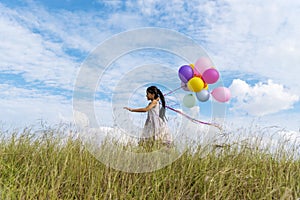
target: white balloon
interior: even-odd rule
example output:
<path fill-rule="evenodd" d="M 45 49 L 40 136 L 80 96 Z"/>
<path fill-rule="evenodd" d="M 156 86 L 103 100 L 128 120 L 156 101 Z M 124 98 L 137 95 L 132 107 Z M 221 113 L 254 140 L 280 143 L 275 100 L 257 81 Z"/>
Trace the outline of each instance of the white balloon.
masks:
<path fill-rule="evenodd" d="M 188 94 L 184 96 L 183 101 L 184 106 L 189 107 L 187 108 L 191 108 L 196 105 L 196 99 L 193 94 Z"/>

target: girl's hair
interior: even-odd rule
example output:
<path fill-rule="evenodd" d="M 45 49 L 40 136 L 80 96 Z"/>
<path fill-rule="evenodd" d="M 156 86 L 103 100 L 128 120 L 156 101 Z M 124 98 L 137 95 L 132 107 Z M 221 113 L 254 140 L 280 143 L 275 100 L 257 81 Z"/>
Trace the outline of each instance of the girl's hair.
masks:
<path fill-rule="evenodd" d="M 154 94 L 154 98 L 157 99 L 159 97 L 161 101 L 162 105 L 162 107 L 159 112 L 159 117 L 163 119 L 165 121 L 166 118 L 165 113 L 166 108 L 165 107 L 165 100 L 164 96 L 161 91 L 160 89 L 159 89 L 155 86 L 151 86 L 149 87 L 148 87 L 146 91 L 151 94 Z"/>

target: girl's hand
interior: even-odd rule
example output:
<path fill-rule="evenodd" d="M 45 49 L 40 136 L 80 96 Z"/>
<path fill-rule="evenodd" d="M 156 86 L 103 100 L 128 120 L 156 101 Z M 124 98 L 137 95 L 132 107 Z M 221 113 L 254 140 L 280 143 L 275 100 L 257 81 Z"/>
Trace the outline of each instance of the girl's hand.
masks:
<path fill-rule="evenodd" d="M 129 111 L 132 111 L 132 109 L 127 107 L 122 107 L 125 109 Z"/>

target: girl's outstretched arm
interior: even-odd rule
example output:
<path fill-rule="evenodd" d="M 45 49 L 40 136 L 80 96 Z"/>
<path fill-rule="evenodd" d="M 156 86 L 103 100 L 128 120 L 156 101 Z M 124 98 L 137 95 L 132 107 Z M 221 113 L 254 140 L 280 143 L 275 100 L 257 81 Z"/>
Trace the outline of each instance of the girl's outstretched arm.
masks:
<path fill-rule="evenodd" d="M 147 107 L 143 108 L 137 108 L 135 109 L 131 108 L 125 107 L 123 108 L 132 112 L 147 112 L 148 111 L 156 105 L 158 101 L 157 100 L 153 100 Z"/>

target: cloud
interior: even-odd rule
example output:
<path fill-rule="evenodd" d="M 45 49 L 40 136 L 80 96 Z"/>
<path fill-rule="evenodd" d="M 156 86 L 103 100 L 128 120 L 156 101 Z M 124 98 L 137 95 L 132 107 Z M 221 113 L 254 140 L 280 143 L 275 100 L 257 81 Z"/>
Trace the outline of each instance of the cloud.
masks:
<path fill-rule="evenodd" d="M 126 144 L 130 142 L 136 143 L 137 142 L 136 138 L 132 137 L 132 135 L 128 135 L 126 131 L 126 128 L 125 130 L 119 127 L 105 126 L 99 126 L 94 128 L 90 127 L 89 126 L 89 118 L 86 114 L 79 111 L 74 110 L 74 118 L 76 122 L 76 127 L 80 130 L 78 134 L 75 136 L 79 136 L 82 140 L 83 139 L 84 143 L 89 144 L 90 142 L 93 144 L 100 144 L 106 139 L 114 139 L 120 143 Z"/>
<path fill-rule="evenodd" d="M 300 3 L 296 1 L 283 2 L 278 0 L 272 2 L 272 3 L 260 1 L 242 1 L 230 0 L 217 12 L 217 8 L 213 8 L 213 13 L 218 13 L 218 17 L 209 16 L 206 18 L 210 25 L 206 28 L 200 31 L 199 37 L 205 37 L 207 42 L 207 49 L 217 67 L 223 70 L 237 70 L 248 73 L 255 73 L 273 80 L 289 87 L 296 93 L 300 94 L 300 87 L 298 79 L 299 69 L 298 64 L 300 61 L 299 52 L 300 54 L 300 25 L 298 21 L 299 15 L 298 10 Z"/>
<path fill-rule="evenodd" d="M 288 89 L 279 84 L 275 83 L 270 80 L 266 83 L 259 82 L 253 86 L 249 85 L 244 81 L 239 79 L 235 79 L 232 83 L 230 87 L 229 87 L 232 94 L 232 98 L 235 100 L 232 105 L 232 110 L 234 111 L 243 112 L 255 116 L 262 116 L 293 108 L 294 104 L 299 101 L 299 95 L 291 94 Z"/>
<path fill-rule="evenodd" d="M 101 11 L 101 15 L 97 12 L 90 12 L 80 11 L 74 12 L 63 10 L 49 10 L 34 1 L 30 1 L 24 6 L 15 6 L 11 8 L 0 3 L 1 14 L 0 15 L 0 38 L 2 38 L 0 49 L 0 73 L 4 79 L 3 83 L 8 83 L 1 85 L 0 93 L 3 97 L 0 102 L 2 112 L 1 119 L 9 123 L 15 124 L 22 123 L 33 123 L 37 120 L 42 118 L 50 122 L 57 123 L 60 119 L 71 121 L 72 112 L 71 107 L 71 101 L 67 100 L 66 93 L 70 94 L 73 89 L 80 63 L 91 50 L 102 41 L 112 35 L 112 33 L 126 29 L 126 25 L 125 21 L 121 22 L 117 20 L 118 13 L 109 13 L 105 11 Z M 139 19 L 132 17 L 136 14 L 126 13 L 127 25 L 133 27 L 138 24 Z M 17 78 L 27 85 L 26 86 L 21 84 Z M 10 76 L 10 74 L 15 74 L 19 76 Z"/>
<path fill-rule="evenodd" d="M 18 7 L 11 9 L 0 3 L 0 8 L 2 11 L 0 15 L 0 38 L 5 38 L 0 47 L 0 62 L 1 70 L 8 70 L 17 73 L 22 72 L 27 82 L 38 80 L 48 86 L 60 87 L 67 89 L 72 89 L 78 68 L 85 57 L 101 42 L 109 37 L 114 33 L 141 25 L 141 20 L 133 13 L 114 13 L 104 12 L 100 17 L 98 12 L 86 12 L 82 11 L 74 12 L 64 10 L 50 11 L 38 4 L 33 2 L 24 7 Z"/>
<path fill-rule="evenodd" d="M 33 89 L 27 89 L 19 88 L 6 84 L 0 84 L 0 93 L 2 97 L 0 101 L 1 119 L 5 125 L 14 125 L 23 128 L 22 126 L 29 125 L 34 125 L 38 120 L 42 120 L 48 123 L 53 124 L 57 124 L 61 122 L 72 122 L 72 114 L 71 101 L 59 95 L 53 95 L 46 93 Z"/>
<path fill-rule="evenodd" d="M 188 35 L 204 47 L 213 61 L 216 67 L 222 70 L 238 70 L 245 73 L 254 73 L 273 80 L 287 86 L 296 93 L 300 94 L 300 84 L 298 80 L 298 74 L 300 74 L 298 63 L 300 63 L 300 25 L 298 21 L 300 1 L 290 1 L 286 2 L 277 0 L 271 2 L 247 0 L 243 1 L 232 0 L 220 1 L 172 1 L 140 0 L 137 5 L 141 13 L 151 25 L 174 29 Z"/>
<path fill-rule="evenodd" d="M 46 8 L 33 1 L 11 8 L 0 3 L 1 12 L 0 17 L 0 38 L 4 38 L 0 47 L 0 66 L 2 70 L 16 74 L 20 74 L 26 83 L 40 83 L 42 87 L 29 89 L 19 88 L 12 82 L 8 90 L 1 90 L 1 95 L 7 97 L 0 101 L 5 112 L 6 117 L 12 119 L 18 115 L 17 109 L 25 113 L 19 116 L 39 117 L 39 114 L 30 115 L 31 110 L 38 113 L 35 109 L 53 109 L 44 112 L 44 117 L 51 119 L 59 112 L 64 113 L 68 111 L 67 117 L 72 113 L 63 94 L 55 96 L 42 88 L 46 87 L 71 91 L 81 62 L 96 46 L 116 33 L 140 27 L 153 26 L 173 29 L 189 36 L 206 49 L 218 69 L 228 72 L 237 71 L 241 74 L 259 74 L 259 81 L 264 78 L 274 80 L 277 84 L 272 82 L 262 83 L 252 86 L 244 81 L 232 83 L 232 89 L 236 88 L 234 100 L 230 109 L 241 114 L 247 113 L 256 116 L 262 116 L 290 109 L 299 100 L 300 88 L 298 77 L 300 73 L 298 65 L 300 61 L 299 53 L 300 45 L 299 41 L 300 29 L 298 10 L 300 3 L 296 1 L 283 2 L 278 0 L 272 2 L 227 0 L 223 1 L 173 1 L 140 0 L 136 1 L 108 1 L 99 3 L 99 10 L 71 9 Z M 174 66 L 175 70 L 183 61 L 178 59 L 174 61 L 171 56 L 159 53 L 155 50 L 153 54 L 134 53 L 122 56 L 115 62 L 107 75 L 102 78 L 107 87 L 100 88 L 98 92 L 107 91 L 110 95 L 119 79 L 120 74 L 141 65 L 159 63 Z M 121 43 L 110 48 L 111 52 L 125 44 Z M 231 73 L 223 74 L 222 78 L 228 81 Z M 178 45 L 170 44 L 171 49 L 178 49 Z M 158 37 L 153 43 L 156 44 L 161 42 Z M 9 101 L 13 101 L 11 105 L 17 108 L 9 107 Z M 180 47 L 181 52 L 185 51 L 184 47 Z M 11 81 L 3 81 L 10 85 Z M 90 79 L 86 78 L 87 86 Z M 69 107 L 65 111 L 64 106 Z"/>
<path fill-rule="evenodd" d="M 27 21 L 29 16 L 26 16 L 26 12 L 21 15 L 21 12 L 14 11 L 4 7 L 0 3 L 0 7 L 3 12 L 0 16 L 0 29 L 1 27 L 0 38 L 6 38 L 2 40 L 0 48 L 0 62 L 1 70 L 11 71 L 13 73 L 22 73 L 27 82 L 36 81 L 36 80 L 40 81 L 45 85 L 71 89 L 73 82 L 73 78 L 76 74 L 76 69 L 78 65 L 71 57 L 64 52 L 60 44 L 43 37 L 42 34 L 34 33 Z M 40 23 L 37 21 L 31 21 L 31 23 Z"/>

